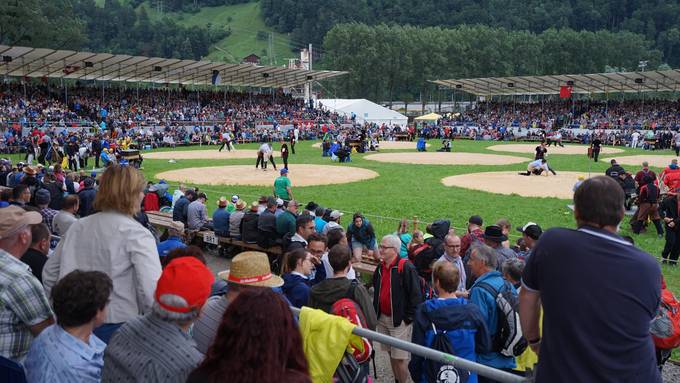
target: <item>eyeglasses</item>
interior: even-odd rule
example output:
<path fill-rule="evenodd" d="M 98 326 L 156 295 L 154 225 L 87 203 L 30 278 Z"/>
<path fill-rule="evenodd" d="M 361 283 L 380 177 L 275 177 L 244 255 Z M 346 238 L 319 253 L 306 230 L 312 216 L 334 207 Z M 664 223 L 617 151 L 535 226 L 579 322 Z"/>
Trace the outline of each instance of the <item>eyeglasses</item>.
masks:
<path fill-rule="evenodd" d="M 381 250 L 388 249 L 396 249 L 395 247 L 387 246 L 379 245 L 379 249 Z"/>

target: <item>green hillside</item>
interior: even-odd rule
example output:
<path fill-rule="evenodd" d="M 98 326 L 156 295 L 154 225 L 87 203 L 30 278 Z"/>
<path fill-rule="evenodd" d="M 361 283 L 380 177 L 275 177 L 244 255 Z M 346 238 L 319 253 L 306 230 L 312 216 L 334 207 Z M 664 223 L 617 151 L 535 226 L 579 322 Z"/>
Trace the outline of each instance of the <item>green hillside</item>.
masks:
<path fill-rule="evenodd" d="M 231 35 L 219 41 L 216 46 L 221 49 L 211 48 L 207 59 L 218 61 L 240 62 L 242 58 L 252 53 L 260 56 L 263 65 L 268 65 L 270 62 L 268 54 L 268 34 L 274 30 L 266 26 L 261 15 L 259 2 L 211 7 L 205 7 L 196 13 L 179 12 L 175 13 L 164 13 L 163 15 L 172 18 L 180 24 L 186 26 L 223 26 L 231 30 Z M 298 52 L 294 53 L 290 47 L 290 41 L 286 34 L 273 32 L 273 65 L 284 65 L 288 63 L 288 59 L 300 57 Z M 146 6 L 151 18 L 157 19 L 163 16 L 146 2 L 142 6 Z"/>

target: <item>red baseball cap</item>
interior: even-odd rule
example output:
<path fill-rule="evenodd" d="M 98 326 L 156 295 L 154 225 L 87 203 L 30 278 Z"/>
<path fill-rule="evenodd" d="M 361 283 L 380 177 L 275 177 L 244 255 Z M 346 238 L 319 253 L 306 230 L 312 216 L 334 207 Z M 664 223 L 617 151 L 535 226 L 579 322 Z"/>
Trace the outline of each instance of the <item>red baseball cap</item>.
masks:
<path fill-rule="evenodd" d="M 171 261 L 164 269 L 157 283 L 157 287 L 155 293 L 155 299 L 161 308 L 172 312 L 181 313 L 187 313 L 193 310 L 199 309 L 203 306 L 210 294 L 212 285 L 214 281 L 214 277 L 211 271 L 200 261 L 193 257 L 181 257 Z M 176 295 L 181 297 L 188 303 L 188 307 L 178 307 L 170 306 L 161 302 L 159 298 L 167 294 Z"/>

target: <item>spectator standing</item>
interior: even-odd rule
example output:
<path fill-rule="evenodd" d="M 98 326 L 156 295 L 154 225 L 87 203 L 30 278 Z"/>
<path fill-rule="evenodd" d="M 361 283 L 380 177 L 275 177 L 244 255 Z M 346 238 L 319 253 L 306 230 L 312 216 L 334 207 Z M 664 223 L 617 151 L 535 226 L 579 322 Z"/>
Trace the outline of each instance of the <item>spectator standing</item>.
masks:
<path fill-rule="evenodd" d="M 456 296 L 460 289 L 458 269 L 453 263 L 439 261 L 434 265 L 432 275 L 434 288 L 438 298 L 431 299 L 418 306 L 413 327 L 412 343 L 432 348 L 436 334 L 444 333 L 456 356 L 472 361 L 477 362 L 477 350 L 485 351 L 491 346 L 486 324 L 478 306 L 469 303 L 465 298 Z M 409 368 L 412 379 L 416 382 L 428 383 L 436 380 L 437 376 L 428 376 L 427 362 L 424 358 L 414 355 L 409 364 Z M 459 369 L 455 371 L 462 381 L 477 382 L 477 374 Z"/>
<path fill-rule="evenodd" d="M 639 194 L 637 199 L 638 203 L 638 208 L 635 212 L 630 222 L 632 230 L 635 234 L 640 234 L 644 225 L 648 220 L 652 221 L 655 227 L 659 238 L 663 238 L 664 232 L 661 223 L 661 217 L 659 213 L 659 206 L 658 202 L 660 195 L 659 187 L 655 183 L 655 178 L 653 178 L 648 174 L 643 180 L 639 190 Z"/>
<path fill-rule="evenodd" d="M 288 271 L 282 275 L 284 282 L 282 289 L 283 292 L 293 306 L 300 308 L 308 303 L 309 299 L 310 283 L 310 277 L 313 270 L 312 256 L 305 248 L 300 248 L 292 251 L 288 252 L 284 258 L 286 264 L 284 265 Z"/>
<path fill-rule="evenodd" d="M 411 331 L 416 309 L 423 300 L 416 269 L 411 263 L 398 257 L 401 244 L 399 238 L 393 235 L 388 235 L 382 238 L 379 248 L 379 256 L 381 260 L 373 276 L 374 295 L 373 300 L 374 308 L 377 315 L 378 323 L 376 328 L 378 332 L 406 341 L 411 341 Z M 407 382 L 409 377 L 408 365 L 409 353 L 400 349 L 380 344 L 379 350 L 389 352 L 391 367 L 396 380 L 400 382 Z"/>
<path fill-rule="evenodd" d="M 29 266 L 33 275 L 42 283 L 42 272 L 44 265 L 46 262 L 50 247 L 50 233 L 47 227 L 43 222 L 42 224 L 31 225 L 31 230 L 32 240 L 29 248 L 21 257 L 21 261 Z"/>
<path fill-rule="evenodd" d="M 120 328 L 107 347 L 104 356 L 104 367 L 102 373 L 102 382 L 136 381 L 174 383 L 184 383 L 190 372 L 203 360 L 203 354 L 198 351 L 189 331 L 209 296 L 214 279 L 212 272 L 199 260 L 193 257 L 181 257 L 173 260 L 165 267 L 156 287 L 152 312 L 127 323 Z"/>
<path fill-rule="evenodd" d="M 438 260 L 438 262 L 444 261 L 453 264 L 457 270 L 456 274 L 459 278 L 456 293 L 460 296 L 467 297 L 466 286 L 467 276 L 466 278 L 466 273 L 462 258 L 460 255 L 461 240 L 457 235 L 448 234 L 444 240 L 444 253 Z"/>
<path fill-rule="evenodd" d="M 62 209 L 53 217 L 53 234 L 60 236 L 64 236 L 72 224 L 78 220 L 78 219 L 75 215 L 79 209 L 79 198 L 75 195 L 69 195 L 63 198 Z"/>
<path fill-rule="evenodd" d="M 284 382 L 311 383 L 308 370 L 307 360 L 304 353 L 301 334 L 287 303 L 280 295 L 270 289 L 248 289 L 239 294 L 223 315 L 218 318 L 219 330 L 214 331 L 217 335 L 205 358 L 198 368 L 188 376 L 187 383 L 222 382 L 227 378 L 231 383 L 249 383 L 253 382 L 268 383 Z M 257 341 L 253 341 L 253 337 L 257 337 Z"/>
<path fill-rule="evenodd" d="M 23 207 L 29 204 L 31 199 L 31 192 L 28 186 L 23 184 L 19 184 L 14 186 L 12 190 L 12 198 L 9 205 L 19 206 L 17 207 Z"/>
<path fill-rule="evenodd" d="M 89 215 L 94 213 L 95 211 L 94 205 L 96 197 L 96 192 L 94 188 L 94 180 L 88 177 L 84 181 L 84 189 L 80 190 L 77 194 L 79 198 L 79 209 L 78 213 L 81 219 Z"/>
<path fill-rule="evenodd" d="M 56 284 L 52 290 L 52 300 L 57 322 L 46 329 L 35 339 L 30 348 L 25 363 L 28 382 L 87 382 L 95 383 L 100 381 L 103 364 L 103 355 L 106 344 L 93 334 L 93 330 L 104 322 L 106 313 L 105 308 L 113 288 L 111 279 L 105 274 L 97 271 L 87 272 L 76 270 L 66 276 Z"/>
<path fill-rule="evenodd" d="M 50 208 L 49 206 L 50 202 L 50 192 L 46 189 L 38 189 L 35 194 L 35 203 L 38 208 L 40 213 L 43 218 L 43 221 L 47 226 L 51 234 L 53 231 L 53 222 L 54 218 L 58 213 L 58 211 Z"/>
<path fill-rule="evenodd" d="M 473 243 L 478 242 L 482 242 L 484 238 L 484 232 L 482 229 L 483 221 L 481 217 L 477 215 L 472 215 L 468 221 L 467 232 L 461 239 L 461 247 L 460 252 L 465 258 L 468 254 L 468 250 Z"/>
<path fill-rule="evenodd" d="M 228 288 L 226 295 L 209 297 L 202 312 L 193 329 L 193 337 L 196 342 L 198 350 L 210 357 L 208 350 L 215 340 L 219 326 L 222 321 L 228 306 L 233 302 L 240 293 L 253 289 L 268 288 L 280 288 L 284 282 L 280 277 L 271 273 L 268 257 L 265 253 L 249 251 L 240 253 L 233 258 L 230 269 L 219 273 L 219 277 L 227 282 Z M 269 317 L 267 323 L 272 323 Z"/>
<path fill-rule="evenodd" d="M 469 266 L 472 274 L 476 279 L 470 290 L 470 301 L 479 307 L 489 332 L 489 336 L 493 339 L 501 329 L 499 327 L 499 314 L 496 302 L 496 296 L 503 291 L 509 290 L 516 295 L 517 293 L 514 287 L 503 279 L 501 274 L 497 269 L 498 256 L 495 250 L 483 244 L 476 244 L 472 250 L 469 262 Z M 497 349 L 491 349 L 478 355 L 478 362 L 485 365 L 510 372 L 516 365 L 514 357 L 502 355 Z M 480 376 L 478 382 L 492 382 Z"/>
<path fill-rule="evenodd" d="M 0 209 L 0 296 L 2 303 L 0 307 L 0 327 L 2 331 L 0 338 L 0 355 L 19 363 L 22 362 L 34 337 L 38 336 L 44 329 L 53 323 L 52 312 L 46 295 L 40 283 L 31 272 L 29 266 L 19 260 L 30 246 L 32 241 L 32 234 L 30 225 L 36 225 L 42 223 L 42 218 L 38 212 L 28 212 L 19 207 L 10 206 Z"/>
<path fill-rule="evenodd" d="M 105 343 L 121 324 L 136 318 L 142 313 L 150 312 L 153 302 L 153 295 L 156 283 L 161 273 L 161 268 L 155 239 L 152 234 L 132 217 L 140 211 L 145 182 L 141 173 L 133 167 L 114 165 L 108 167 L 101 177 L 99 190 L 93 205 L 99 212 L 74 222 L 68 230 L 68 234 L 62 238 L 54 253 L 48 260 L 43 271 L 43 281 L 46 291 L 50 291 L 57 281 L 72 271 L 78 269 L 86 271 L 102 271 L 113 280 L 114 291 L 107 309 L 106 323 L 95 330 L 95 334 Z"/>
<path fill-rule="evenodd" d="M 638 190 L 643 184 L 644 186 L 644 180 L 646 176 L 650 176 L 655 180 L 657 179 L 655 172 L 649 169 L 649 165 L 647 161 L 643 161 L 645 162 L 642 162 L 642 169 L 637 172 L 634 178 L 634 179 L 637 184 Z"/>
<path fill-rule="evenodd" d="M 337 244 L 328 252 L 327 260 L 331 267 L 331 271 L 326 279 L 313 286 L 310 291 L 309 303 L 309 307 L 321 309 L 326 312 L 330 312 L 333 304 L 343 298 L 350 298 L 358 304 L 364 315 L 369 329 L 375 330 L 377 323 L 376 313 L 369 294 L 365 287 L 355 280 L 349 278 L 348 273 L 351 269 L 351 253 L 349 248 L 345 245 Z"/>
<path fill-rule="evenodd" d="M 496 251 L 498 259 L 497 260 L 497 266 L 500 271 L 500 266 L 505 260 L 509 259 L 516 258 L 516 253 L 512 249 L 502 246 L 503 242 L 508 240 L 508 237 L 503 232 L 502 228 L 498 226 L 494 225 L 490 225 L 485 228 L 484 235 L 484 243 Z"/>
<path fill-rule="evenodd" d="M 568 382 L 581 381 L 620 382 L 624 381 L 661 382 L 661 376 L 656 364 L 654 346 L 649 334 L 651 322 L 659 305 L 661 290 L 661 270 L 656 260 L 617 235 L 617 227 L 624 216 L 624 194 L 613 178 L 598 176 L 585 181 L 574 194 L 574 215 L 578 229 L 553 228 L 543 234 L 524 270 L 520 295 L 520 313 L 523 331 L 530 347 L 540 356 L 535 376 L 537 382 Z M 539 333 L 539 312 L 543 306 L 543 337 Z M 635 292 L 631 295 L 630 280 L 636 281 Z"/>
<path fill-rule="evenodd" d="M 529 222 L 522 227 L 518 227 L 517 230 L 522 233 L 522 237 L 525 245 L 527 249 L 523 252 L 517 254 L 519 259 L 526 260 L 530 255 L 532 250 L 535 246 L 538 240 L 542 234 L 542 230 L 540 226 L 533 222 Z"/>

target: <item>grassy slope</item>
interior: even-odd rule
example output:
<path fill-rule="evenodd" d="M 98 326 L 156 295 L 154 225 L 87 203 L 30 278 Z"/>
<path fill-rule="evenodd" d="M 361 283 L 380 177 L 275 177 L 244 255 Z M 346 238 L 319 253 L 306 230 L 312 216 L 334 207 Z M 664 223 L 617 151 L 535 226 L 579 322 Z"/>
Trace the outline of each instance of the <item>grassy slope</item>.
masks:
<path fill-rule="evenodd" d="M 212 48 L 207 58 L 217 61 L 240 62 L 241 59 L 252 53 L 260 56 L 263 64 L 269 65 L 269 58 L 267 57 L 268 41 L 256 39 L 258 31 L 270 32 L 274 30 L 266 26 L 261 15 L 259 1 L 235 5 L 211 7 L 204 7 L 197 13 L 168 13 L 164 15 L 174 19 L 179 23 L 186 26 L 205 26 L 209 24 L 231 28 L 231 35 L 215 44 L 220 48 L 228 53 Z M 291 51 L 289 41 L 286 35 L 274 32 L 273 47 L 274 65 L 283 65 L 288 63 L 288 58 L 298 57 L 300 55 Z M 161 17 L 157 10 L 146 3 L 147 8 L 151 17 L 156 18 Z"/>

